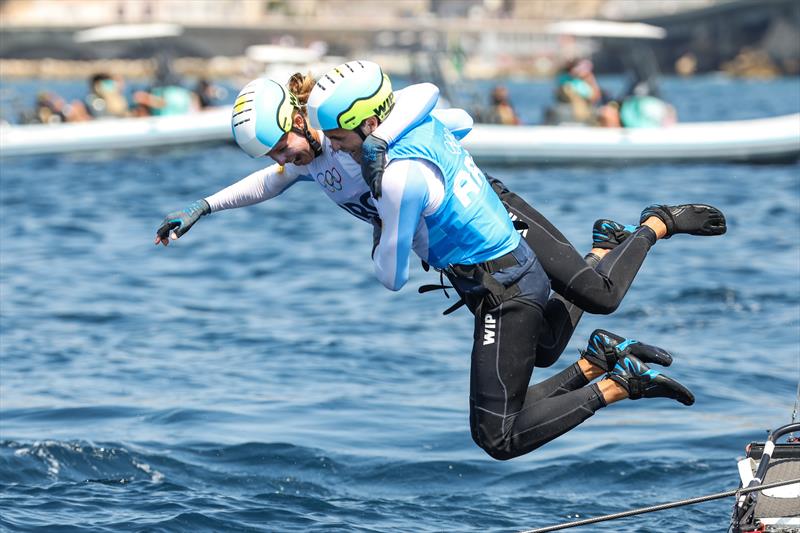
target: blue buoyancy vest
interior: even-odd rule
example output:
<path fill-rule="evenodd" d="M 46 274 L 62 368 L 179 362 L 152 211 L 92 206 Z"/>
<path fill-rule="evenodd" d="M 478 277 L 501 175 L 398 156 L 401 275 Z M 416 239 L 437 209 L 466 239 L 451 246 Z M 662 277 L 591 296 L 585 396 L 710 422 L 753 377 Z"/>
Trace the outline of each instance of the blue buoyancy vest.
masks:
<path fill-rule="evenodd" d="M 428 231 L 428 247 L 427 262 L 436 268 L 442 269 L 454 264 L 477 264 L 497 258 L 515 249 L 521 240 L 506 210 L 469 154 L 442 123 L 430 117 L 390 146 L 388 153 L 390 159 L 423 159 L 437 165 L 444 179 L 444 200 L 433 214 L 423 217 Z"/>

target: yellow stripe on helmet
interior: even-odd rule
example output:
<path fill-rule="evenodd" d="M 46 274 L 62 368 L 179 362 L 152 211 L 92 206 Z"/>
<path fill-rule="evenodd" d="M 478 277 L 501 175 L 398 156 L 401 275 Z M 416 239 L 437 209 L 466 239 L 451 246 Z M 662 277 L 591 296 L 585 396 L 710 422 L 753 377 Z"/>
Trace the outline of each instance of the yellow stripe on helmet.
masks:
<path fill-rule="evenodd" d="M 235 101 L 233 108 L 233 113 L 239 113 L 243 111 L 246 103 L 250 103 L 252 100 L 252 95 L 240 95 Z"/>

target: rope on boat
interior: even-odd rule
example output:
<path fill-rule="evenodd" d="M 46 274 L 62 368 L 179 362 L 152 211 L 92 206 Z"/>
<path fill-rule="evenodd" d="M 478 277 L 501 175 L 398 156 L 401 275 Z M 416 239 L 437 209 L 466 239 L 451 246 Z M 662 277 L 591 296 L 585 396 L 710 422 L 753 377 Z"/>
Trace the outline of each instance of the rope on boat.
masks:
<path fill-rule="evenodd" d="M 682 506 L 691 505 L 732 496 L 737 496 L 748 493 L 796 483 L 800 483 L 800 478 L 790 480 L 786 480 L 750 487 L 683 500 L 656 505 L 633 510 L 565 523 L 534 529 L 526 530 L 518 533 L 544 533 L 618 519 L 636 515 L 659 511 Z"/>
<path fill-rule="evenodd" d="M 798 385 L 796 393 L 796 397 L 794 407 L 792 414 L 792 423 L 797 422 L 797 416 L 800 411 L 800 357 L 798 357 Z"/>

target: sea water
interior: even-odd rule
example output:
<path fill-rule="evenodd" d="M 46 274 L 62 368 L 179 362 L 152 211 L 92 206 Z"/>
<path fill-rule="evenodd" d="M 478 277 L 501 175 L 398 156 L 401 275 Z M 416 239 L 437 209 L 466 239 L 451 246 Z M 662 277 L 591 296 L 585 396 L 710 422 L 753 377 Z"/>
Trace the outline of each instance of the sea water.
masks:
<path fill-rule="evenodd" d="M 222 145 L 163 150 L 2 160 L 0 207 L 0 529 L 15 531 L 452 531 L 510 532 L 733 489 L 739 485 L 735 462 L 748 442 L 791 420 L 800 368 L 800 168 L 797 164 L 756 166 L 720 164 L 526 168 L 486 167 L 551 219 L 582 252 L 588 250 L 593 220 L 604 217 L 635 224 L 642 207 L 652 203 L 706 202 L 720 207 L 728 216 L 728 235 L 711 238 L 679 236 L 655 245 L 619 310 L 611 316 L 585 316 L 560 361 L 550 369 L 536 369 L 533 380 L 540 380 L 574 362 L 592 329 L 600 327 L 672 350 L 676 360 L 667 373 L 690 388 L 698 399 L 692 408 L 662 398 L 618 402 L 556 440 L 523 457 L 506 462 L 493 461 L 473 443 L 469 435 L 468 396 L 472 318 L 465 309 L 444 318 L 440 312 L 453 303 L 440 293 L 417 295 L 416 286 L 439 279 L 413 262 L 411 280 L 399 294 L 386 291 L 373 276 L 370 228 L 331 204 L 314 184 L 299 184 L 272 202 L 204 217 L 185 237 L 166 248 L 153 246 L 154 233 L 164 214 L 218 190 L 261 166 L 234 147 Z M 662 87 L 685 121 L 752 118 L 800 111 L 800 81 L 796 78 L 764 82 L 706 78 L 666 80 Z M 587 531 L 642 532 L 724 531 L 733 502 L 731 498 L 592 526 Z M 527 122 L 537 121 L 552 89 L 545 83 L 509 82 L 512 99 Z M 22 91 L 32 84 L 5 85 Z"/>

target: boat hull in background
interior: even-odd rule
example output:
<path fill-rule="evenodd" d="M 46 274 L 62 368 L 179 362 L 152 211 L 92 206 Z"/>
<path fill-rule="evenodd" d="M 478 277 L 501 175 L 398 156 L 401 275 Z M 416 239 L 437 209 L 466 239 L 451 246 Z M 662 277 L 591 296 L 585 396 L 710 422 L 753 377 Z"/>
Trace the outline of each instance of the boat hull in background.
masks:
<path fill-rule="evenodd" d="M 709 161 L 764 162 L 795 160 L 800 156 L 800 113 L 772 118 L 724 122 L 684 123 L 664 128 L 645 129 L 599 128 L 576 126 L 527 126 L 517 127 L 486 125 L 476 125 L 463 143 L 477 161 L 487 164 L 521 164 L 534 163 L 557 164 L 586 164 L 590 163 L 625 164 L 661 161 L 705 162 Z"/>
<path fill-rule="evenodd" d="M 477 124 L 462 142 L 478 163 L 503 165 L 538 164 L 630 164 L 659 161 L 682 162 L 732 161 L 737 162 L 784 162 L 800 158 L 800 113 L 772 118 L 723 122 L 683 123 L 665 128 L 643 129 L 616 129 L 573 126 L 510 126 Z M 0 156 L 9 157 L 187 145 L 204 142 L 231 142 L 230 113 L 229 107 L 221 107 L 189 115 L 117 119 L 53 125 L 0 125 Z"/>
<path fill-rule="evenodd" d="M 231 112 L 229 107 L 225 106 L 190 114 L 154 117 L 110 119 L 52 125 L 46 124 L 0 126 L 0 156 L 7 157 L 84 152 L 176 146 L 213 141 L 223 142 L 232 139 L 230 120 Z"/>

